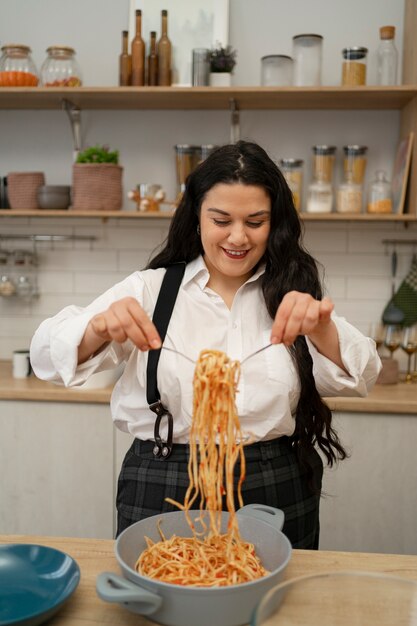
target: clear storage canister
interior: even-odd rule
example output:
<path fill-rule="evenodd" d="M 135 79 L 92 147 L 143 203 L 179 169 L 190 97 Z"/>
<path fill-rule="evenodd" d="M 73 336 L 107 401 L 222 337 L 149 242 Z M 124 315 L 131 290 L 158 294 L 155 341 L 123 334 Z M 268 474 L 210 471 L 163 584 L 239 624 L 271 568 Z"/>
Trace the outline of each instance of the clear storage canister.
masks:
<path fill-rule="evenodd" d="M 47 50 L 47 56 L 41 68 L 41 77 L 42 85 L 48 87 L 77 87 L 82 85 L 81 71 L 75 57 L 75 49 L 65 46 L 50 46 Z"/>
<path fill-rule="evenodd" d="M 376 171 L 374 180 L 370 183 L 368 193 L 367 212 L 370 213 L 381 214 L 392 213 L 393 206 L 391 184 L 387 179 L 385 171 L 381 170 Z"/>
<path fill-rule="evenodd" d="M 2 54 L 0 61 L 0 87 L 37 86 L 39 81 L 36 67 L 31 57 L 31 50 L 29 46 L 18 44 L 6 44 L 1 48 Z"/>
<path fill-rule="evenodd" d="M 301 206 L 302 191 L 303 171 L 303 165 L 304 161 L 301 159 L 288 158 L 280 160 L 280 168 L 285 178 L 292 193 L 295 208 L 300 212 Z"/>
<path fill-rule="evenodd" d="M 294 62 L 293 83 L 296 86 L 317 86 L 321 84 L 322 48 L 323 36 L 316 34 L 300 34 L 293 37 L 293 58 Z"/>
<path fill-rule="evenodd" d="M 342 50 L 343 59 L 342 68 L 342 85 L 347 86 L 357 86 L 366 84 L 367 57 L 368 49 L 365 47 L 350 47 Z"/>
<path fill-rule="evenodd" d="M 261 86 L 291 86 L 293 83 L 293 60 L 290 56 L 284 55 L 266 55 L 261 58 Z"/>
<path fill-rule="evenodd" d="M 333 172 L 336 150 L 336 146 L 324 145 L 316 145 L 312 147 L 313 153 L 313 179 L 332 184 L 333 178 Z"/>
<path fill-rule="evenodd" d="M 344 176 L 346 181 L 350 177 L 353 183 L 361 185 L 363 184 L 365 175 L 367 161 L 366 156 L 368 150 L 367 146 L 353 145 L 348 145 L 343 147 L 344 155 Z"/>

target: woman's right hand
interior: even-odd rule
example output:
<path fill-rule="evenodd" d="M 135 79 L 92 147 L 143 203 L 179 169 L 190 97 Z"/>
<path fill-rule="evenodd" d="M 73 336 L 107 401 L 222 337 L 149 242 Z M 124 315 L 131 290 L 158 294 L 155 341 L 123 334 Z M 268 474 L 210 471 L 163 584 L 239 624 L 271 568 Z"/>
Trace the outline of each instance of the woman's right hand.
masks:
<path fill-rule="evenodd" d="M 123 343 L 129 338 L 135 346 L 142 351 L 161 348 L 161 341 L 157 329 L 137 300 L 131 297 L 126 297 L 111 304 L 108 309 L 96 315 L 90 320 L 78 350 L 78 363 L 84 362 L 93 354 L 106 343 L 113 341 Z"/>

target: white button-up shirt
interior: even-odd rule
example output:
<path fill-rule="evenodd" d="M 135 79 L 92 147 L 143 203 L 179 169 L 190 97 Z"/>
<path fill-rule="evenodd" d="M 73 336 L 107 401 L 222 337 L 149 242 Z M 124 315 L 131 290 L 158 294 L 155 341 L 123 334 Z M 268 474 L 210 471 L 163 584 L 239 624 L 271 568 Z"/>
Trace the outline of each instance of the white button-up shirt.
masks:
<path fill-rule="evenodd" d="M 93 373 L 116 367 L 121 361 L 126 363 L 123 373 L 113 389 L 110 411 L 117 426 L 135 437 L 145 440 L 153 438 L 155 414 L 149 410 L 146 398 L 146 379 L 147 353 L 140 352 L 129 340 L 123 344 L 109 343 L 96 356 L 77 366 L 78 346 L 91 318 L 117 300 L 129 296 L 136 298 L 151 318 L 166 269 L 136 271 L 85 307 L 70 306 L 43 322 L 34 335 L 31 346 L 31 365 L 39 378 L 70 386 L 81 385 Z M 272 322 L 265 305 L 261 287 L 263 268 L 259 269 L 236 293 L 230 310 L 222 298 L 207 286 L 209 274 L 203 259 L 199 257 L 187 265 L 168 329 L 165 344 L 196 361 L 202 349 L 224 350 L 232 359 L 240 360 L 270 342 Z M 295 414 L 300 392 L 300 384 L 294 364 L 285 346 L 280 344 L 265 350 L 242 365 L 237 397 L 237 408 L 243 431 L 255 440 L 266 440 L 294 433 Z M 374 343 L 342 318 L 332 315 L 338 331 L 343 362 L 348 373 L 319 353 L 307 338 L 308 347 L 313 360 L 313 373 L 319 393 L 323 396 L 346 395 L 366 395 L 379 374 L 380 362 Z M 162 402 L 172 413 L 174 421 L 174 442 L 188 443 L 192 414 L 194 365 L 180 356 L 162 349 L 157 372 L 158 387 Z"/>

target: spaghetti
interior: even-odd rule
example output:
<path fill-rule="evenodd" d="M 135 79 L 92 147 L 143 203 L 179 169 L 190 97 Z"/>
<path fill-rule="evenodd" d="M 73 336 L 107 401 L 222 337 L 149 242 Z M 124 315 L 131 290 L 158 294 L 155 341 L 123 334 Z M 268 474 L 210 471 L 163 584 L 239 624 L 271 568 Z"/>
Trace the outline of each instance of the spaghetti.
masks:
<path fill-rule="evenodd" d="M 235 403 L 235 397 L 240 374 L 240 363 L 229 359 L 224 352 L 206 350 L 201 352 L 195 368 L 194 382 L 193 418 L 190 435 L 190 458 L 188 466 L 189 484 L 183 504 L 166 499 L 184 512 L 193 534 L 192 538 L 173 537 L 166 539 L 158 525 L 162 541 L 154 542 L 146 537 L 148 548 L 140 555 L 135 567 L 140 574 L 168 583 L 201 587 L 224 586 L 246 582 L 262 577 L 267 573 L 255 553 L 253 545 L 242 540 L 239 532 L 233 490 L 233 472 L 236 462 L 240 458 L 240 474 L 237 487 L 237 498 L 239 506 L 243 506 L 241 490 L 245 475 L 245 460 L 240 426 Z M 221 522 L 224 497 L 229 514 L 227 532 L 221 534 Z M 190 511 L 198 496 L 200 499 L 200 514 L 197 520 L 191 520 Z M 202 530 L 197 531 L 194 521 L 200 522 Z"/>

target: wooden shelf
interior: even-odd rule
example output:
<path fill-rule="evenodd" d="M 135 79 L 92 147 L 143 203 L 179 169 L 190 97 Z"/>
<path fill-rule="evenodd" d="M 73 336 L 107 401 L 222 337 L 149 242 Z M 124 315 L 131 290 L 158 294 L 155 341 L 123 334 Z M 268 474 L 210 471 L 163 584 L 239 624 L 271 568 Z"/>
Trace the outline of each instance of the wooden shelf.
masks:
<path fill-rule="evenodd" d="M 225 110 L 230 108 L 230 103 L 233 99 L 239 109 L 317 109 L 334 109 L 338 110 L 353 109 L 359 110 L 374 109 L 402 109 L 417 97 L 417 85 L 402 85 L 393 87 L 367 86 L 353 88 L 349 87 L 239 87 L 214 88 L 210 87 L 103 87 L 55 88 L 33 87 L 0 88 L 0 109 L 11 109 L 26 110 L 37 109 L 54 110 L 63 109 L 63 100 L 68 100 L 81 109 L 116 110 Z"/>
<path fill-rule="evenodd" d="M 74 219 L 83 218 L 97 218 L 106 219 L 110 218 L 123 219 L 171 219 L 173 214 L 171 211 L 153 212 L 119 211 L 82 211 L 60 210 L 20 210 L 0 209 L 0 217 L 6 217 L 17 218 L 21 217 L 42 218 L 53 217 Z M 310 213 L 300 213 L 301 217 L 303 221 L 346 222 L 344 221 L 355 222 L 417 222 L 417 215 L 405 214 L 400 215 L 388 214 L 382 214 L 378 215 L 368 214 Z"/>

